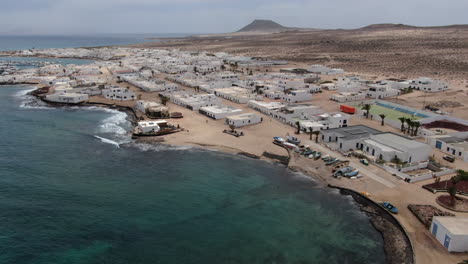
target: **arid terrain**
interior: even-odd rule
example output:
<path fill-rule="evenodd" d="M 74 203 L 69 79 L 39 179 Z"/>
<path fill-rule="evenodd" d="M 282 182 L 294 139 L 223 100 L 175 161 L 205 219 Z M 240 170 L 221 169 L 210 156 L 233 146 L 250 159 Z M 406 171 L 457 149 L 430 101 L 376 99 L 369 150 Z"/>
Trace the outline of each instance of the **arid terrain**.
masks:
<path fill-rule="evenodd" d="M 234 34 L 198 36 L 140 44 L 139 47 L 164 48 L 190 50 L 223 51 L 236 54 L 285 60 L 293 62 L 310 64 L 319 63 L 334 67 L 343 68 L 348 72 L 359 72 L 401 78 L 405 77 L 409 78 L 423 76 L 445 79 L 462 79 L 468 77 L 468 25 L 459 25 L 440 27 L 415 27 L 403 25 L 385 24 L 379 24 L 351 30 L 295 30 L 269 34 Z"/>

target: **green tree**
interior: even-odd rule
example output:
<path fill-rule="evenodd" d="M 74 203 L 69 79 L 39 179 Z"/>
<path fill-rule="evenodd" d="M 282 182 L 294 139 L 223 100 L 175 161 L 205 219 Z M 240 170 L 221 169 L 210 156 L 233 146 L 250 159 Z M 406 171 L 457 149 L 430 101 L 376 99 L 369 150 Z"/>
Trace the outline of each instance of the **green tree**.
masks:
<path fill-rule="evenodd" d="M 406 132 L 411 135 L 411 131 L 413 126 L 412 121 L 412 119 L 408 118 L 406 118 L 405 121 L 407 125 L 407 130 Z"/>
<path fill-rule="evenodd" d="M 384 126 L 384 120 L 386 116 L 385 114 L 380 114 L 379 116 L 381 119 L 381 126 Z"/>
<path fill-rule="evenodd" d="M 404 132 L 404 125 L 406 121 L 406 118 L 404 117 L 399 117 L 398 120 L 400 120 L 401 124 L 401 132 Z"/>
<path fill-rule="evenodd" d="M 414 120 L 413 125 L 415 129 L 413 133 L 413 136 L 417 136 L 418 130 L 421 125 L 422 124 L 418 121 L 415 121 Z"/>
<path fill-rule="evenodd" d="M 366 118 L 369 118 L 371 107 L 371 105 L 370 104 L 366 104 L 362 107 L 363 108 L 361 109 L 366 111 Z"/>
<path fill-rule="evenodd" d="M 301 126 L 300 128 L 300 122 L 298 121 L 296 121 L 297 130 L 297 134 L 301 134 L 300 133 Z"/>
<path fill-rule="evenodd" d="M 163 105 L 167 105 L 167 103 L 169 100 L 167 97 L 163 96 L 161 98 L 161 102 Z"/>
<path fill-rule="evenodd" d="M 453 206 L 455 203 L 457 191 L 457 188 L 455 186 L 452 186 L 448 187 L 447 191 L 449 194 L 451 198 L 451 202 Z"/>
<path fill-rule="evenodd" d="M 320 132 L 319 130 L 315 131 L 312 133 L 315 134 L 316 138 L 315 136 L 315 142 L 318 143 L 319 136 Z"/>

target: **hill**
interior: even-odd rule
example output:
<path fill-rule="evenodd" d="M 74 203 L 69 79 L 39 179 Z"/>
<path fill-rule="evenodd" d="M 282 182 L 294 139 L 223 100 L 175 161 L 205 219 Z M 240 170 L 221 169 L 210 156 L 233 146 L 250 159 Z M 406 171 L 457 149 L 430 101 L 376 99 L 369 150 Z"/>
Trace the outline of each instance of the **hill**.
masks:
<path fill-rule="evenodd" d="M 271 20 L 259 20 L 257 19 L 248 25 L 244 27 L 238 31 L 236 32 L 280 32 L 289 30 L 291 28 L 283 26 Z"/>

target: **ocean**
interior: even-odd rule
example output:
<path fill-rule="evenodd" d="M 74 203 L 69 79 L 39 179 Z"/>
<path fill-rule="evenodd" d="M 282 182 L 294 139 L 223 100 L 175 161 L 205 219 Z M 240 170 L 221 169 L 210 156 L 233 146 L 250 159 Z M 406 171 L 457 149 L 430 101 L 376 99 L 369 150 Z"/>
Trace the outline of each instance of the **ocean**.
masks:
<path fill-rule="evenodd" d="M 180 37 L 186 36 L 190 34 L 106 34 L 102 35 L 97 35 L 65 36 L 57 35 L 49 36 L 45 35 L 39 36 L 20 35 L 16 36 L 0 35 L 0 51 L 34 49 L 57 48 L 67 48 L 92 47 L 114 45 L 124 45 L 141 43 L 151 41 L 158 41 L 156 40 L 149 40 L 148 38 Z"/>
<path fill-rule="evenodd" d="M 310 178 L 290 171 L 285 167 L 262 161 L 202 149 L 135 143 L 128 134 L 130 127 L 126 114 L 117 111 L 92 107 L 72 107 L 52 108 L 26 94 L 34 87 L 18 86 L 0 86 L 0 249 L 0 263 L 28 264 L 63 263 L 71 264 L 118 263 L 150 264 L 159 263 L 384 263 L 383 237 L 373 228 L 368 218 L 349 197 L 340 195 L 336 190 L 321 187 Z"/>

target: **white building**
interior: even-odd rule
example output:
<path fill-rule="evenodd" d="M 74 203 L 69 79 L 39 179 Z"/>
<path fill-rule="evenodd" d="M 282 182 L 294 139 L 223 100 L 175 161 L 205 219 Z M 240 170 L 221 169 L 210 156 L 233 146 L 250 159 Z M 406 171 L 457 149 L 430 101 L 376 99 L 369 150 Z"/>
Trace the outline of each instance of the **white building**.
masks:
<path fill-rule="evenodd" d="M 260 101 L 252 100 L 248 102 L 248 106 L 253 109 L 263 113 L 270 116 L 277 118 L 278 116 L 277 111 L 282 108 L 286 107 L 286 104 L 285 104 L 278 102 L 266 102 Z"/>
<path fill-rule="evenodd" d="M 438 149 L 443 152 L 453 156 L 462 160 L 466 162 L 468 161 L 468 141 L 466 138 L 462 138 L 449 135 L 437 135 L 431 136 L 426 139 L 427 143 L 431 146 Z"/>
<path fill-rule="evenodd" d="M 218 105 L 222 105 L 221 101 L 216 95 L 212 94 L 199 94 L 177 93 L 166 93 L 161 95 L 163 95 L 169 98 L 172 102 L 176 104 L 187 108 L 194 111 L 198 111 L 202 107 L 213 106 Z"/>
<path fill-rule="evenodd" d="M 367 96 L 371 98 L 378 99 L 382 99 L 388 97 L 393 97 L 398 95 L 401 93 L 400 90 L 394 89 L 389 87 L 385 85 L 371 85 L 371 86 L 367 91 Z"/>
<path fill-rule="evenodd" d="M 366 98 L 366 94 L 364 93 L 359 92 L 357 93 L 346 93 L 342 92 L 344 93 L 333 94 L 330 98 L 330 100 L 336 101 L 341 103 L 345 102 L 358 101 L 364 100 Z"/>
<path fill-rule="evenodd" d="M 226 106 L 220 106 L 217 105 L 213 106 L 209 106 L 200 108 L 199 111 L 200 113 L 205 115 L 216 120 L 225 118 L 229 116 L 236 115 L 242 112 L 242 110 L 240 109 L 235 108 Z"/>
<path fill-rule="evenodd" d="M 235 127 L 239 127 L 251 125 L 259 123 L 263 121 L 263 118 L 253 113 L 242 113 L 244 114 L 235 115 L 227 117 L 226 123 Z"/>
<path fill-rule="evenodd" d="M 116 87 L 118 86 L 113 86 L 102 90 L 102 94 L 105 98 L 114 100 L 118 100 L 123 101 L 132 100 L 136 99 L 136 96 L 134 92 L 126 88 Z"/>
<path fill-rule="evenodd" d="M 244 88 L 236 87 L 230 87 L 228 88 L 215 89 L 214 91 L 215 95 L 224 98 L 233 102 L 241 104 L 245 104 L 249 101 L 255 99 L 256 95 L 251 92 L 253 91 Z"/>
<path fill-rule="evenodd" d="M 442 245 L 450 252 L 468 252 L 468 218 L 464 217 L 442 216 L 435 216 L 433 218 L 430 230 L 431 232 Z"/>
<path fill-rule="evenodd" d="M 291 103 L 296 103 L 301 102 L 308 101 L 312 100 L 312 94 L 306 90 L 293 90 L 283 96 L 283 100 L 286 102 Z"/>
<path fill-rule="evenodd" d="M 156 102 L 146 101 L 142 100 L 138 100 L 136 104 L 136 108 L 143 113 L 146 113 L 146 110 L 150 108 L 157 107 L 161 106 L 161 104 Z"/>
<path fill-rule="evenodd" d="M 44 100 L 57 103 L 72 104 L 77 104 L 82 103 L 88 100 L 89 98 L 90 97 L 86 94 L 70 93 L 55 93 L 46 96 Z"/>
<path fill-rule="evenodd" d="M 424 77 L 422 77 L 417 79 L 410 82 L 409 88 L 420 90 L 426 92 L 432 92 L 430 93 L 441 92 L 447 90 L 448 90 L 448 84 L 445 82 L 438 80 L 434 80 L 430 78 Z"/>
<path fill-rule="evenodd" d="M 430 146 L 426 144 L 392 133 L 382 133 L 375 135 L 371 135 L 369 139 L 366 139 L 361 142 L 360 149 L 364 152 L 369 154 L 379 159 L 389 162 L 396 158 L 403 162 L 416 163 L 427 161 L 432 150 Z"/>
<path fill-rule="evenodd" d="M 320 132 L 322 141 L 332 145 L 336 148 L 346 152 L 351 150 L 355 150 L 360 149 L 361 143 L 362 140 L 370 138 L 371 135 L 382 133 L 381 131 L 366 126 L 360 125 L 345 127 L 326 130 L 323 130 Z"/>
<path fill-rule="evenodd" d="M 146 133 L 157 132 L 161 129 L 159 125 L 161 123 L 167 123 L 167 121 L 163 120 L 159 121 L 142 121 L 138 122 L 138 128 L 142 133 Z"/>
<path fill-rule="evenodd" d="M 325 75 L 331 75 L 344 74 L 344 70 L 343 69 L 331 68 L 321 65 L 315 64 L 317 65 L 311 65 L 308 70 L 309 70 L 309 72 Z"/>

